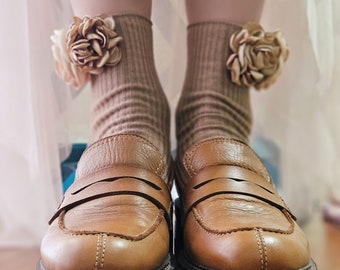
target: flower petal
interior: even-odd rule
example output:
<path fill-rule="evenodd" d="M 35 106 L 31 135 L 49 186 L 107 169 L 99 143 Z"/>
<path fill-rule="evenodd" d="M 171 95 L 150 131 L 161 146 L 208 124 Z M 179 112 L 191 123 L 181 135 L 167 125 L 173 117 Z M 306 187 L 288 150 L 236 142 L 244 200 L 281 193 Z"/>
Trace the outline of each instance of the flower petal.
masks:
<path fill-rule="evenodd" d="M 90 42 L 89 44 L 88 40 L 84 39 L 86 40 L 79 40 L 79 42 L 77 42 L 73 43 L 72 48 L 71 46 L 72 50 L 79 50 L 88 48 L 90 46 Z"/>
<path fill-rule="evenodd" d="M 111 53 L 110 57 L 107 62 L 108 65 L 113 66 L 114 66 L 120 62 L 121 58 L 121 52 L 116 46 Z"/>
<path fill-rule="evenodd" d="M 117 46 L 122 39 L 114 30 L 115 24 L 113 17 L 108 17 L 103 19 L 100 17 L 90 17 L 86 16 L 83 18 L 74 17 L 74 20 L 68 31 L 63 29 L 54 31 L 54 34 L 51 38 L 52 44 L 52 51 L 55 62 L 56 73 L 67 83 L 73 85 L 73 87 L 78 88 L 90 80 L 90 74 L 100 74 L 104 69 L 106 65 L 113 66 L 119 63 L 121 59 L 121 52 L 119 47 Z"/>
<path fill-rule="evenodd" d="M 267 87 L 274 82 L 282 70 L 283 64 L 288 58 L 289 51 L 281 32 L 265 32 L 259 24 L 255 23 L 250 23 L 243 26 L 242 30 L 233 33 L 230 39 L 229 46 L 231 53 L 226 62 L 226 66 L 231 74 L 231 79 L 235 84 L 247 86 L 253 85 L 257 89 Z"/>
<path fill-rule="evenodd" d="M 113 38 L 109 40 L 108 49 L 110 49 L 118 45 L 118 43 L 122 41 L 122 37 L 116 37 L 114 38 Z"/>
<path fill-rule="evenodd" d="M 113 18 L 114 17 L 106 17 L 104 20 L 105 25 L 110 29 L 112 30 L 115 29 L 115 22 Z"/>
<path fill-rule="evenodd" d="M 227 68 L 231 70 L 232 68 L 233 61 L 235 61 L 235 58 L 239 57 L 236 55 L 238 54 L 233 53 L 235 54 L 231 54 L 228 59 L 226 64 Z"/>
<path fill-rule="evenodd" d="M 109 51 L 106 51 L 103 56 L 102 56 L 100 60 L 97 64 L 97 67 L 103 67 L 109 59 L 110 57 Z"/>
<path fill-rule="evenodd" d="M 107 43 L 108 38 L 105 32 L 101 29 L 96 29 L 96 33 L 100 36 L 101 45 L 104 46 L 106 46 L 106 41 Z"/>
<path fill-rule="evenodd" d="M 102 48 L 101 47 L 98 41 L 99 40 L 93 40 L 91 44 L 91 46 L 96 53 L 100 56 L 104 55 L 103 54 Z"/>
<path fill-rule="evenodd" d="M 250 73 L 252 77 L 256 82 L 260 82 L 265 77 L 262 73 L 257 71 L 251 70 Z"/>
<path fill-rule="evenodd" d="M 243 44 L 239 47 L 238 53 L 240 65 L 243 67 L 245 62 L 244 56 L 245 46 L 247 45 Z"/>
<path fill-rule="evenodd" d="M 235 60 L 232 64 L 231 74 L 232 76 L 231 80 L 238 85 L 240 85 L 240 66 L 238 60 L 239 59 L 235 59 Z"/>

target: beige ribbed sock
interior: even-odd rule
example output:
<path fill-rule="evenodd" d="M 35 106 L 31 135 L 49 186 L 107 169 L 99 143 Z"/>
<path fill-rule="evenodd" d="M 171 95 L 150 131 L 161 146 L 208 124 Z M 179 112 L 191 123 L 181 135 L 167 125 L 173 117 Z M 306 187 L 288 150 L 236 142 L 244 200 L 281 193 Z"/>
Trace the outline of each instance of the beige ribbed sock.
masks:
<path fill-rule="evenodd" d="M 94 105 L 92 114 L 93 122 L 92 126 L 93 138 L 95 141 L 99 139 L 118 134 L 131 134 L 140 136 L 148 140 L 156 146 L 161 152 L 166 160 L 169 161 L 170 154 L 169 147 L 169 122 L 170 114 L 168 104 L 157 75 L 154 63 L 152 36 L 152 23 L 147 19 L 137 15 L 124 15 L 120 16 L 115 16 L 116 30 L 117 34 L 123 38 L 119 45 L 122 53 L 122 58 L 118 65 L 107 68 L 104 72 L 97 76 L 92 76 L 92 94 Z"/>
<path fill-rule="evenodd" d="M 215 138 L 234 138 L 243 141 L 248 141 L 251 127 L 251 115 L 249 95 L 249 89 L 246 87 L 240 87 L 231 82 L 230 76 L 226 68 L 226 64 L 227 58 L 230 53 L 229 48 L 229 41 L 232 34 L 236 31 L 240 30 L 240 26 L 217 22 L 206 22 L 192 25 L 188 27 L 188 61 L 185 81 L 181 97 L 176 112 L 176 128 L 178 147 L 178 153 L 180 160 L 189 147 L 204 140 Z"/>

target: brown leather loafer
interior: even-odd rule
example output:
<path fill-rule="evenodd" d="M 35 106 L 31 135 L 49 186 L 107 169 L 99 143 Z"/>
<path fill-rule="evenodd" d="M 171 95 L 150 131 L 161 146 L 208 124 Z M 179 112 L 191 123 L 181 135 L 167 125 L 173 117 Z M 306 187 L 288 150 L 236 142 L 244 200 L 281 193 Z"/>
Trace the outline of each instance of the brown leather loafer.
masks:
<path fill-rule="evenodd" d="M 263 270 L 297 270 L 318 269 L 310 257 L 309 245 L 302 231 L 297 224 L 294 217 L 275 189 L 268 173 L 255 153 L 246 145 L 235 140 L 219 139 L 213 139 L 199 144 L 189 149 L 178 167 L 177 183 L 181 201 L 181 231 L 182 235 L 178 235 L 177 249 L 181 249 L 179 257 L 179 269 L 192 269 Z"/>
<path fill-rule="evenodd" d="M 169 187 L 164 180 L 170 178 L 167 172 L 168 165 L 164 161 L 159 151 L 149 142 L 139 137 L 130 135 L 120 135 L 103 139 L 88 147 L 78 164 L 77 174 L 75 182 L 67 191 L 58 210 L 51 220 L 49 228 L 42 242 L 40 269 L 52 270 L 91 269 L 97 270 L 116 269 L 172 269 L 170 262 L 169 248 L 171 244 L 171 224 L 170 215 L 172 202 Z"/>

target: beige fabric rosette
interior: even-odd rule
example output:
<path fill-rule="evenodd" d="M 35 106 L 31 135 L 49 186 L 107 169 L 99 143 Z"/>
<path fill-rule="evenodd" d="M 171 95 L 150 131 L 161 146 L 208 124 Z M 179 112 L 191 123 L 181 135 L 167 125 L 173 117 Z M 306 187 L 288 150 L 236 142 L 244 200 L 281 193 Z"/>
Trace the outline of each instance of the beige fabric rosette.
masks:
<path fill-rule="evenodd" d="M 103 72 L 105 66 L 115 66 L 121 61 L 121 51 L 118 45 L 122 41 L 122 37 L 118 36 L 115 30 L 115 20 L 111 17 L 104 18 L 98 17 L 85 17 L 82 19 L 75 17 L 73 23 L 67 32 L 63 29 L 55 31 L 51 39 L 53 43 L 52 50 L 55 62 L 55 68 L 57 75 L 63 79 L 67 83 L 78 89 L 82 88 L 90 79 L 90 74 L 97 75 Z"/>
<path fill-rule="evenodd" d="M 282 71 L 284 63 L 288 59 L 289 51 L 285 39 L 280 31 L 270 32 L 265 32 L 259 24 L 255 23 L 248 23 L 238 32 L 234 33 L 231 37 L 229 46 L 230 46 L 231 53 L 227 60 L 226 66 L 231 73 L 231 80 L 236 84 L 242 86 L 254 86 L 257 90 L 269 87 L 273 83 L 274 83 Z"/>

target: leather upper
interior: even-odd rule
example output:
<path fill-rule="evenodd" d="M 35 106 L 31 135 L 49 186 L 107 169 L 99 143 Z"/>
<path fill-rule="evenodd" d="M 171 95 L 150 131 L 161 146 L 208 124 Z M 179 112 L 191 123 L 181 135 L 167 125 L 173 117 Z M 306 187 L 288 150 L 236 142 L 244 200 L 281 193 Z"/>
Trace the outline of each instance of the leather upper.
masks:
<path fill-rule="evenodd" d="M 158 150 L 149 142 L 139 137 L 131 135 L 116 135 L 99 141 L 88 147 L 78 164 L 75 182 L 67 191 L 59 208 L 50 221 L 50 226 L 42 242 L 41 249 L 42 263 L 47 270 L 94 269 L 155 269 L 162 268 L 162 264 L 166 261 L 169 253 L 171 223 L 170 219 L 171 197 L 167 183 L 169 175 L 168 168 Z"/>
<path fill-rule="evenodd" d="M 250 147 L 238 141 L 225 139 L 213 139 L 199 144 L 189 149 L 179 166 L 177 183 L 183 208 L 184 221 L 183 222 L 184 252 L 189 261 L 201 269 L 240 269 L 244 270 L 263 269 L 267 270 L 290 269 L 299 269 L 309 264 L 310 256 L 308 243 L 302 231 L 296 223 L 295 218 L 277 192 L 267 171 L 260 160 Z"/>

